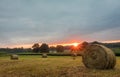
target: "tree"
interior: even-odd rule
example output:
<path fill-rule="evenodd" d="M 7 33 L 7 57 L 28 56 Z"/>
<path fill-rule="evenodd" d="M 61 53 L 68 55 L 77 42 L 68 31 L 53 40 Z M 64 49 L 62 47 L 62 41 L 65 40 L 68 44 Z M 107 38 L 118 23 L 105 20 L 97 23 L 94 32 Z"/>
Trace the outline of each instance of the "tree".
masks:
<path fill-rule="evenodd" d="M 46 53 L 49 52 L 49 48 L 48 44 L 44 43 L 43 43 L 40 48 L 40 50 L 42 53 Z"/>
<path fill-rule="evenodd" d="M 59 52 L 64 52 L 64 46 L 61 45 L 57 45 L 56 49 L 58 53 Z"/>
<path fill-rule="evenodd" d="M 50 51 L 55 51 L 56 49 L 56 47 L 52 46 L 50 47 Z"/>
<path fill-rule="evenodd" d="M 82 43 L 78 45 L 79 50 L 81 51 L 85 49 L 89 44 L 89 43 L 85 41 L 83 42 Z"/>
<path fill-rule="evenodd" d="M 90 44 L 101 44 L 101 43 L 97 41 L 94 41 Z"/>
<path fill-rule="evenodd" d="M 33 52 L 38 53 L 39 51 L 39 45 L 40 44 L 36 43 L 31 47 L 33 48 Z"/>

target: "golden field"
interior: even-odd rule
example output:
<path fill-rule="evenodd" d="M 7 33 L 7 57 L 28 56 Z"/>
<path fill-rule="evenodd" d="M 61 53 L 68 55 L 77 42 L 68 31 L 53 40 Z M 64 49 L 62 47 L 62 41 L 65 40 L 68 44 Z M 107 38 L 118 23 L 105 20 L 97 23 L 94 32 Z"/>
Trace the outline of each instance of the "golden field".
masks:
<path fill-rule="evenodd" d="M 10 57 L 8 56 L 0 57 L 0 77 L 120 77 L 120 57 L 115 57 L 117 58 L 117 62 L 115 68 L 110 70 L 101 70 L 89 69 L 85 68 L 84 64 L 82 63 L 82 59 L 79 55 L 74 61 L 73 58 L 70 56 L 48 56 L 48 58 L 41 58 L 41 56 L 37 55 L 38 56 L 32 55 L 34 56 L 19 56 L 19 60 L 10 60 Z"/>

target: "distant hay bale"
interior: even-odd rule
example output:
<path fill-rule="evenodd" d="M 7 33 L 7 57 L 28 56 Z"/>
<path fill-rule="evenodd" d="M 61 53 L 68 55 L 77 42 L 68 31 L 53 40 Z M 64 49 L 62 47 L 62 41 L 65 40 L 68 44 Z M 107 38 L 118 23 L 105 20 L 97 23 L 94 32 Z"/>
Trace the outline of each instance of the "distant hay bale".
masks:
<path fill-rule="evenodd" d="M 77 56 L 77 53 L 72 53 L 73 60 L 75 60 Z"/>
<path fill-rule="evenodd" d="M 10 59 L 13 60 L 18 60 L 18 55 L 14 54 L 12 54 L 11 56 L 10 54 Z"/>
<path fill-rule="evenodd" d="M 73 57 L 77 57 L 77 53 L 73 53 L 72 55 Z"/>
<path fill-rule="evenodd" d="M 43 53 L 42 56 L 42 58 L 47 58 L 47 54 L 45 53 Z"/>
<path fill-rule="evenodd" d="M 116 58 L 114 53 L 113 52 L 113 51 L 106 47 L 102 45 L 96 44 L 90 44 L 92 45 L 88 45 L 84 50 L 84 54 L 82 56 L 84 65 L 88 68 L 97 69 L 113 69 L 116 63 Z"/>

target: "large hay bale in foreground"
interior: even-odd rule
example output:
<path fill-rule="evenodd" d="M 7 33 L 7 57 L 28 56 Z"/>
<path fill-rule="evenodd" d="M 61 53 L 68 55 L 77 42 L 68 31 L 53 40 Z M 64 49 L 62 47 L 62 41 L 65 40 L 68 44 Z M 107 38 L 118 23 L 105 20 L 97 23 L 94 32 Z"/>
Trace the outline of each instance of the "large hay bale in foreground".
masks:
<path fill-rule="evenodd" d="M 116 63 L 116 58 L 114 53 L 113 52 L 113 51 L 106 47 L 102 45 L 95 44 L 91 44 L 87 46 L 84 50 L 84 54 L 82 56 L 84 65 L 88 68 L 97 69 L 110 69 L 114 68 L 114 67 Z"/>
<path fill-rule="evenodd" d="M 10 59 L 13 60 L 18 60 L 18 55 L 14 54 L 12 54 L 11 56 L 10 54 Z"/>
<path fill-rule="evenodd" d="M 42 58 L 47 58 L 47 54 L 45 53 L 43 53 L 42 56 Z"/>

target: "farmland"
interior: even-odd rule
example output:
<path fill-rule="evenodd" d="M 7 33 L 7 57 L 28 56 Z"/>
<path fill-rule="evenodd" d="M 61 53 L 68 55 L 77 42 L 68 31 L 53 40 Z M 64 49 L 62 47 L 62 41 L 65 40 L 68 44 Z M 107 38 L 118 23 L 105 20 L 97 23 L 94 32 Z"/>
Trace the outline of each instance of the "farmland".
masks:
<path fill-rule="evenodd" d="M 30 55 L 32 56 L 28 55 L 27 56 L 23 55 L 25 56 L 19 56 L 19 60 L 10 60 L 9 56 L 6 56 L 0 57 L 0 77 L 120 77 L 120 57 L 117 57 L 117 63 L 114 69 L 110 70 L 101 70 L 89 69 L 85 68 L 82 62 L 82 60 L 81 56 L 78 56 L 74 61 L 71 56 L 48 56 L 48 58 L 41 58 L 41 56 L 39 55 Z"/>

